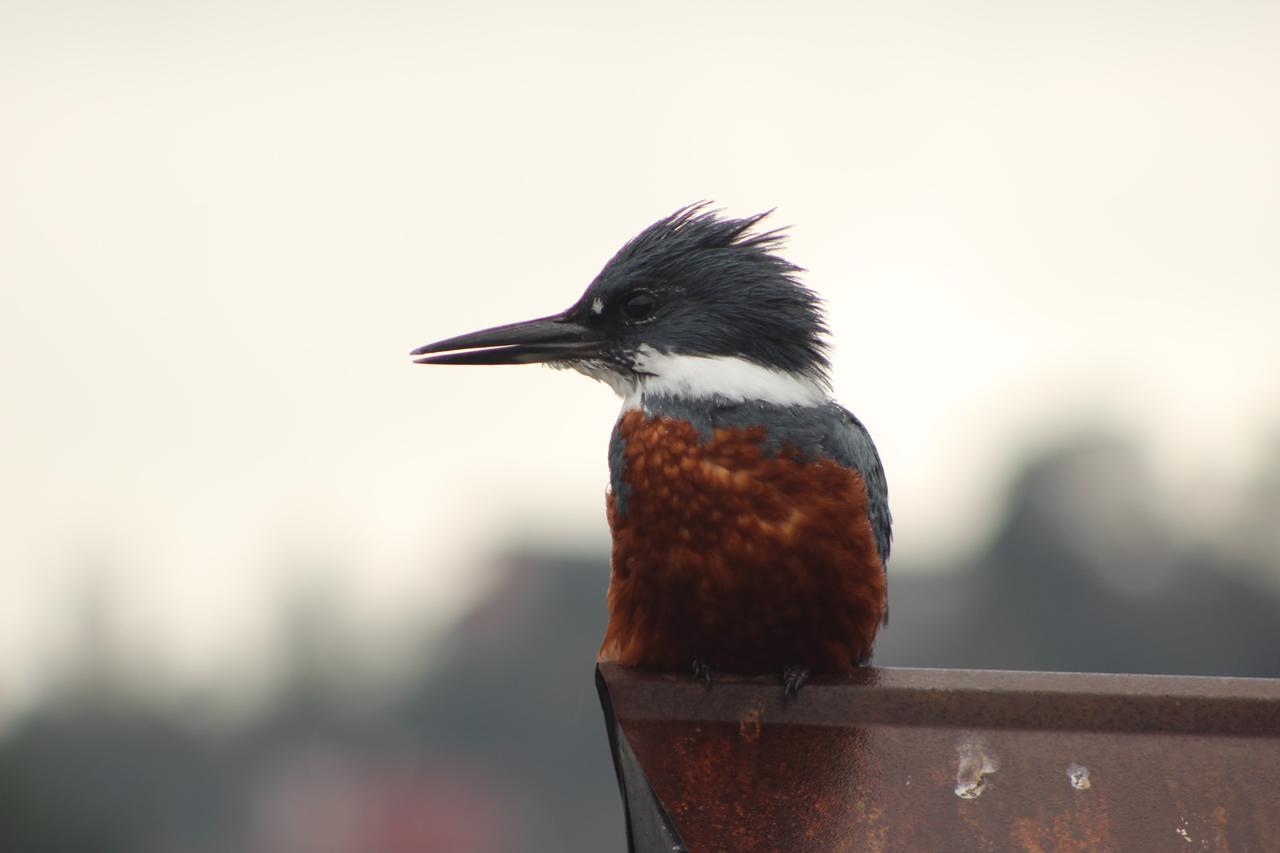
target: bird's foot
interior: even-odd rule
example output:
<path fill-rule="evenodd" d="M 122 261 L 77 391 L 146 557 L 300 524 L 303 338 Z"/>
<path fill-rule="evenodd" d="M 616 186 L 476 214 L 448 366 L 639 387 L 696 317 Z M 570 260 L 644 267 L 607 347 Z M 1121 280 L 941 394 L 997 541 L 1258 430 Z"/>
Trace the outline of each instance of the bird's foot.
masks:
<path fill-rule="evenodd" d="M 710 664 L 704 659 L 698 658 L 692 661 L 692 669 L 693 675 L 703 683 L 704 689 L 709 691 L 712 687 L 713 683 L 712 672 Z"/>
<path fill-rule="evenodd" d="M 800 689 L 808 680 L 810 672 L 808 667 L 798 666 L 786 666 L 782 673 L 782 681 L 784 696 L 796 698 Z"/>

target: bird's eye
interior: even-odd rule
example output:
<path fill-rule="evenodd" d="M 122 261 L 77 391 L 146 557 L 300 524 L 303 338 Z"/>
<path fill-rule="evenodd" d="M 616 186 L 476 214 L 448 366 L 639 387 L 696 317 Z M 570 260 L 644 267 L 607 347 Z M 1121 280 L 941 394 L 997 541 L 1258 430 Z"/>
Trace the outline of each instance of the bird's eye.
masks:
<path fill-rule="evenodd" d="M 638 290 L 627 295 L 621 305 L 622 314 L 628 322 L 640 322 L 651 318 L 656 311 L 657 301 L 651 292 Z"/>

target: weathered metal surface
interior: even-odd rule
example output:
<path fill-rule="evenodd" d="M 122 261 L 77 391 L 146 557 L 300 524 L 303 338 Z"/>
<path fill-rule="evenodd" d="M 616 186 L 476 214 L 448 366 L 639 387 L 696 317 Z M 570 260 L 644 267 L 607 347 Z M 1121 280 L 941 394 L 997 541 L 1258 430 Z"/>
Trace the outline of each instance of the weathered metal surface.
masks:
<path fill-rule="evenodd" d="M 721 676 L 710 693 L 691 678 L 639 672 L 604 663 L 599 672 L 620 771 L 633 779 L 623 785 L 635 850 L 735 851 L 1280 851 L 1280 680 L 868 668 L 846 678 L 814 677 L 796 699 L 785 699 L 776 680 Z M 647 821 L 670 824 L 670 836 L 644 842 L 636 831 Z"/>

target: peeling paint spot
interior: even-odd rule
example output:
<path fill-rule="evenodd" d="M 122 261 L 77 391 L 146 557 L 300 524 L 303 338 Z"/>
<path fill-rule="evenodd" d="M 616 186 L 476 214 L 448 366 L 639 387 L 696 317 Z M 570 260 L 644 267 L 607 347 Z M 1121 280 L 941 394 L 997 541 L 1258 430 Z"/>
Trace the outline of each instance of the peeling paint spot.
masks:
<path fill-rule="evenodd" d="M 592 302 L 591 307 L 592 314 L 598 316 L 602 314 L 604 309 L 604 303 L 600 297 L 596 297 Z"/>
<path fill-rule="evenodd" d="M 975 799 L 983 793 L 988 781 L 988 777 L 998 769 L 998 762 L 994 756 L 988 753 L 982 739 L 971 737 L 960 742 L 957 747 L 958 763 L 955 791 L 956 796 L 965 799 Z"/>
<path fill-rule="evenodd" d="M 1077 790 L 1088 790 L 1091 786 L 1090 777 L 1088 768 L 1075 762 L 1067 766 L 1066 773 L 1072 787 Z"/>
<path fill-rule="evenodd" d="M 1187 822 L 1185 817 L 1180 818 L 1182 826 L 1176 828 L 1175 831 L 1186 843 L 1190 844 L 1194 842 L 1186 828 Z"/>

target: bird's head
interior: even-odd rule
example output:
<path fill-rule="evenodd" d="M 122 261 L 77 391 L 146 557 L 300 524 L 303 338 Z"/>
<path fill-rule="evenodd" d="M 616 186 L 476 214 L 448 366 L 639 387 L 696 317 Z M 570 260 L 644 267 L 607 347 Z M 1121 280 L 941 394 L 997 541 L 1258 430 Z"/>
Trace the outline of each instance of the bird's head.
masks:
<path fill-rule="evenodd" d="M 622 397 L 637 400 L 648 395 L 815 404 L 827 398 L 826 330 L 818 297 L 797 279 L 799 269 L 775 253 L 783 239 L 779 231 L 756 231 L 765 213 L 742 219 L 721 218 L 703 203 L 685 207 L 652 225 L 626 244 L 605 266 L 574 305 L 557 315 L 482 330 L 426 345 L 412 352 L 424 364 L 500 364 L 543 363 L 572 368 L 610 384 Z"/>

